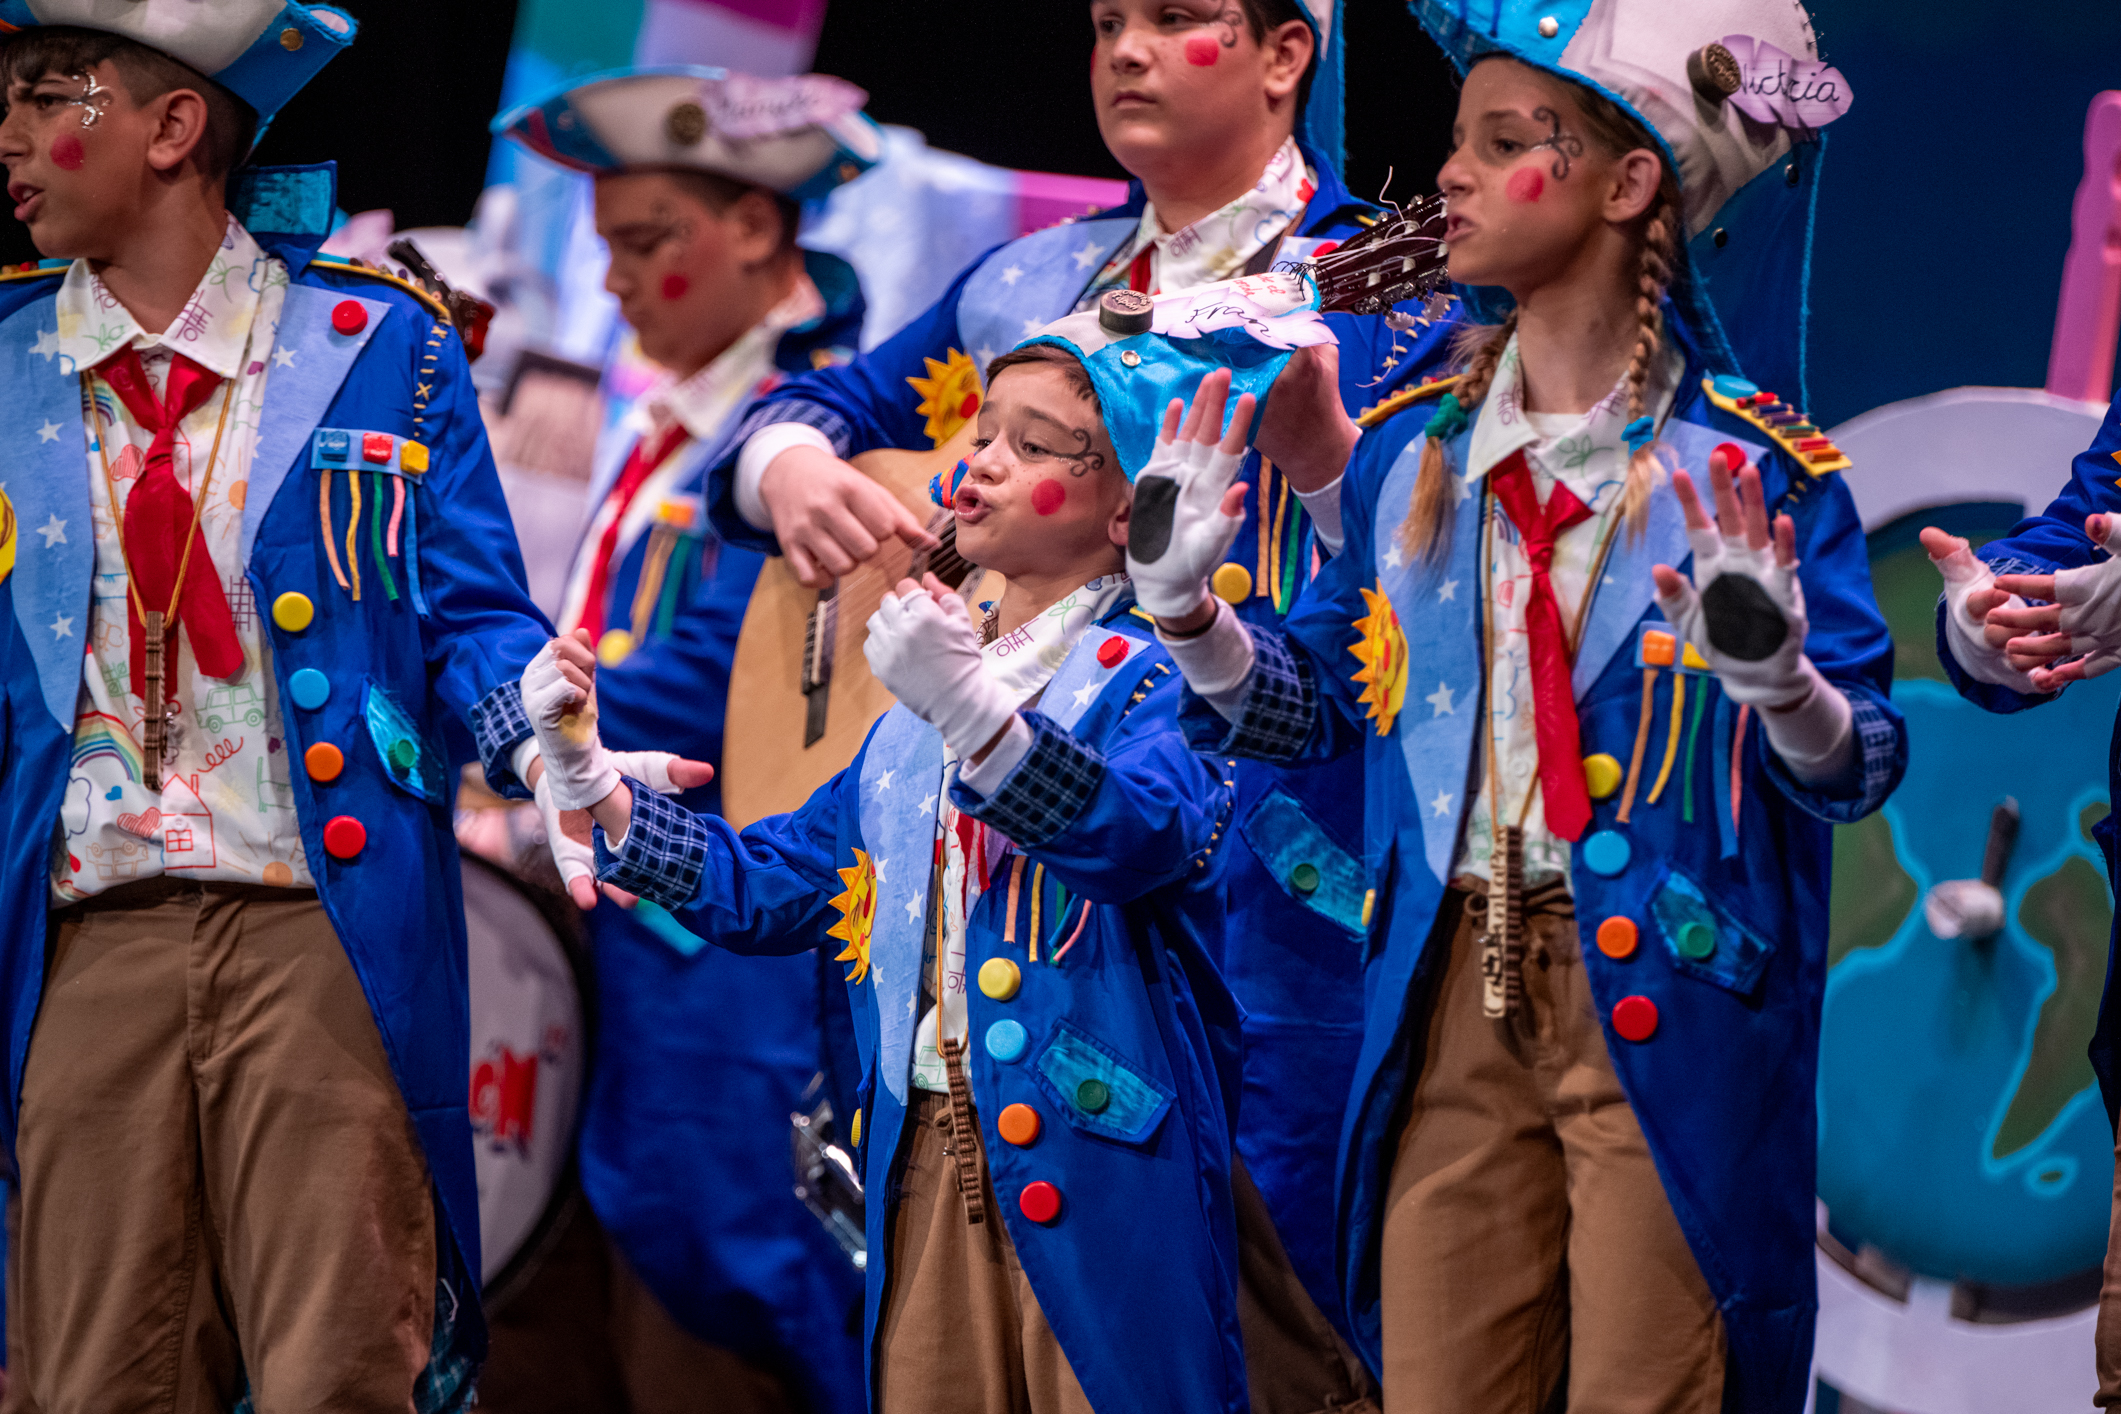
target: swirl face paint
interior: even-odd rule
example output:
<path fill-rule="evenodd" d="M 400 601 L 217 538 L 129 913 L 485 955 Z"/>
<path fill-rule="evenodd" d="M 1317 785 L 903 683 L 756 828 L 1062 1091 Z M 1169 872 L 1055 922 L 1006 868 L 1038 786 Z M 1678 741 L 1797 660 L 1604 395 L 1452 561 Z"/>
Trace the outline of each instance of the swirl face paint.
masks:
<path fill-rule="evenodd" d="M 1505 187 L 1506 194 L 1511 200 L 1521 203 L 1534 203 L 1542 196 L 1545 182 L 1542 174 L 1536 167 L 1526 167 L 1515 172 L 1508 180 Z"/>
<path fill-rule="evenodd" d="M 674 301 L 682 298 L 689 292 L 689 280 L 682 272 L 671 272 L 664 277 L 660 286 L 661 297 L 667 301 Z"/>
<path fill-rule="evenodd" d="M 1040 481 L 1032 491 L 1031 503 L 1035 512 L 1042 517 L 1054 514 L 1063 506 L 1067 498 L 1065 487 L 1057 480 L 1048 479 Z"/>
<path fill-rule="evenodd" d="M 85 154 L 83 145 L 78 136 L 68 133 L 61 136 L 53 142 L 49 152 L 49 157 L 54 166 L 67 171 L 79 170 L 83 165 Z"/>

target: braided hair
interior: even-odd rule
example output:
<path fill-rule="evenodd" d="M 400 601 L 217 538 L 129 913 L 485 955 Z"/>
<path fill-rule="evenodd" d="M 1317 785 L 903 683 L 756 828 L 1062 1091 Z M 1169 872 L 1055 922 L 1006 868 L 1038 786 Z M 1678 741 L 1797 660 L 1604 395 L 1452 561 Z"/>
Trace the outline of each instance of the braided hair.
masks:
<path fill-rule="evenodd" d="M 1442 443 L 1488 395 L 1499 358 L 1518 327 L 1518 312 L 1514 307 L 1499 325 L 1465 327 L 1453 348 L 1464 372 L 1446 400 L 1450 411 L 1432 418 L 1407 515 L 1398 532 L 1399 544 L 1411 560 L 1438 559 L 1447 551 L 1454 499 L 1450 494 Z M 1642 226 L 1636 280 L 1637 331 L 1626 374 L 1629 421 L 1645 417 L 1664 342 L 1663 302 L 1678 260 L 1682 210 L 1680 188 L 1669 163 L 1665 163 L 1657 195 Z M 1572 83 L 1585 126 L 1592 140 L 1611 157 L 1642 148 L 1662 150 L 1643 125 L 1608 97 Z M 1620 501 L 1624 523 L 1631 538 L 1638 538 L 1646 528 L 1650 498 L 1661 472 L 1654 441 L 1646 441 L 1630 454 Z"/>

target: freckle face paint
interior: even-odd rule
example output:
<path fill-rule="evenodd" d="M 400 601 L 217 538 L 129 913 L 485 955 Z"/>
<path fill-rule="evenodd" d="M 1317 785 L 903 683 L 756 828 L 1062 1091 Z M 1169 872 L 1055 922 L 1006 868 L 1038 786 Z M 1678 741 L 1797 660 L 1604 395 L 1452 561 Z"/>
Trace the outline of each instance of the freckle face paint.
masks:
<path fill-rule="evenodd" d="M 1191 65 L 1201 67 L 1213 66 L 1219 61 L 1221 49 L 1219 42 L 1213 36 L 1197 35 L 1187 39 L 1184 48 L 1185 57 Z"/>
<path fill-rule="evenodd" d="M 1508 179 L 1505 190 L 1508 198 L 1521 203 L 1535 202 L 1543 195 L 1544 179 L 1542 174 L 1537 168 L 1528 167 L 1519 170 Z"/>
<path fill-rule="evenodd" d="M 77 135 L 64 134 L 54 141 L 50 150 L 50 159 L 58 168 L 71 171 L 80 169 L 84 161 L 84 147 Z"/>
<path fill-rule="evenodd" d="M 660 288 L 662 297 L 668 301 L 674 301 L 682 298 L 689 290 L 689 281 L 683 273 L 671 272 L 664 277 Z"/>
<path fill-rule="evenodd" d="M 1041 516 L 1049 516 L 1057 512 L 1066 501 L 1066 490 L 1058 480 L 1047 479 L 1042 481 L 1032 490 L 1031 501 L 1034 511 Z"/>

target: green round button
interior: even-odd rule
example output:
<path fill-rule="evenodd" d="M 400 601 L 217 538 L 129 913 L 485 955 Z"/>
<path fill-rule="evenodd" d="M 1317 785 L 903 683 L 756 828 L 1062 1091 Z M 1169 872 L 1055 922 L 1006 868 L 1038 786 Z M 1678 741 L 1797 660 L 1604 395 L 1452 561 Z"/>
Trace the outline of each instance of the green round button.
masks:
<path fill-rule="evenodd" d="M 414 742 L 406 738 L 399 738 L 391 744 L 388 753 L 388 759 L 392 767 L 400 774 L 408 774 L 417 762 L 417 748 Z"/>
<path fill-rule="evenodd" d="M 1695 921 L 1684 924 L 1678 932 L 1677 947 L 1682 956 L 1696 961 L 1708 958 L 1716 949 L 1716 936 L 1714 928 L 1706 923 Z"/>
<path fill-rule="evenodd" d="M 1106 1083 L 1096 1078 L 1084 1079 L 1078 1086 L 1075 1095 L 1075 1102 L 1078 1108 L 1086 1113 L 1097 1114 L 1105 1110 L 1110 1102 L 1110 1091 Z"/>
<path fill-rule="evenodd" d="M 1315 892 L 1321 883 L 1321 875 L 1316 866 L 1309 862 L 1303 862 L 1296 865 L 1292 870 L 1289 877 L 1291 887 L 1299 894 L 1309 895 Z"/>

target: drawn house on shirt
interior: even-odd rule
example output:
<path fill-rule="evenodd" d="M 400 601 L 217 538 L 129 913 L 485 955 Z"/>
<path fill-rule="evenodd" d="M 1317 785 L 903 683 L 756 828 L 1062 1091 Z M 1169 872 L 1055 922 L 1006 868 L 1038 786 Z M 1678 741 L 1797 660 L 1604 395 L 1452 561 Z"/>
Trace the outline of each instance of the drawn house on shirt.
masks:
<path fill-rule="evenodd" d="M 212 815 L 199 794 L 199 776 L 173 776 L 165 783 L 162 795 L 162 841 L 165 872 L 213 868 L 216 862 Z"/>

